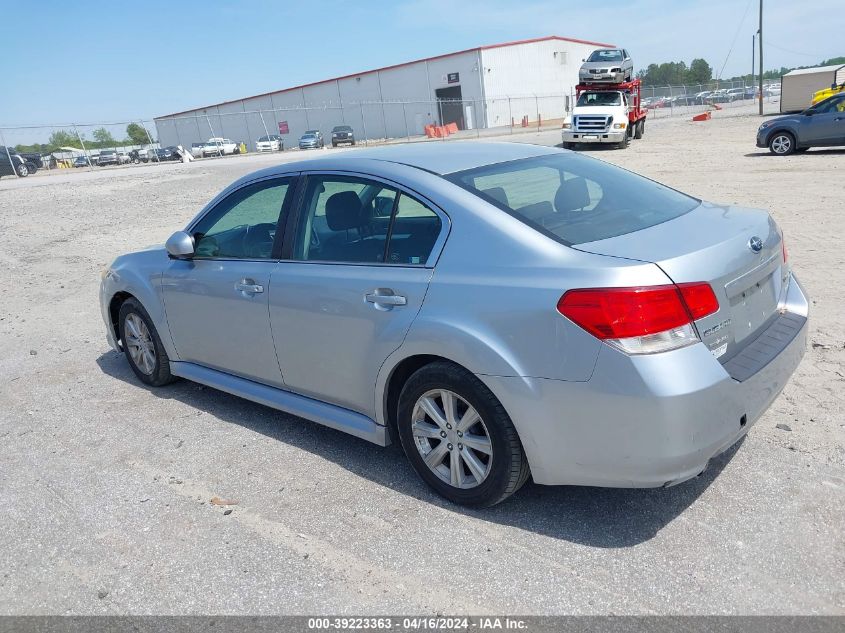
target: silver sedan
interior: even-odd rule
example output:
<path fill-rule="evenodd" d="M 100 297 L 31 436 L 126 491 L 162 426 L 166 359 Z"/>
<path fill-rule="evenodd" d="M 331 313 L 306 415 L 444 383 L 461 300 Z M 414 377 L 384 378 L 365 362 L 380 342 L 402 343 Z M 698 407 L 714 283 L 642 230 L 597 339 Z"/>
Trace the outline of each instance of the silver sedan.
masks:
<path fill-rule="evenodd" d="M 355 152 L 276 166 L 244 177 L 224 190 L 164 246 L 120 256 L 103 274 L 100 299 L 109 343 L 123 352 L 140 381 L 159 388 L 180 376 L 384 445 L 398 440 L 419 476 L 440 494 L 459 504 L 493 505 L 515 492 L 531 475 L 536 483 L 649 488 L 676 484 L 702 473 L 710 460 L 740 439 L 777 396 L 804 355 L 809 302 L 788 264 L 782 233 L 766 211 L 708 204 L 606 163 L 566 151 L 523 144 L 424 143 Z"/>

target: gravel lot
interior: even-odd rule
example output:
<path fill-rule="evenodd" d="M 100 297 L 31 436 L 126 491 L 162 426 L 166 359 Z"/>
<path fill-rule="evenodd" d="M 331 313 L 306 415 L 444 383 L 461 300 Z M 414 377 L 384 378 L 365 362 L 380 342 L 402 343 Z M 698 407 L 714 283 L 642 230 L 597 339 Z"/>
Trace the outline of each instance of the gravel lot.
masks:
<path fill-rule="evenodd" d="M 792 382 L 745 439 L 697 480 L 666 490 L 616 490 L 528 485 L 509 502 L 486 511 L 470 511 L 446 504 L 422 486 L 397 447 L 385 449 L 186 381 L 153 391 L 137 382 L 124 358 L 107 347 L 97 302 L 99 272 L 118 254 L 166 239 L 222 187 L 244 173 L 300 154 L 251 156 L 212 161 L 50 174 L 0 181 L 0 503 L 0 614 L 368 613 L 692 613 L 845 614 L 845 338 L 841 320 L 845 297 L 845 253 L 838 240 L 845 232 L 845 150 L 813 150 L 804 155 L 777 159 L 753 147 L 758 118 L 731 112 L 701 124 L 677 119 L 650 122 L 645 138 L 624 151 L 597 150 L 590 153 L 706 199 L 769 208 L 784 229 L 793 265 L 813 300 L 811 346 Z M 504 140 L 556 144 L 558 132 L 516 134 Z M 209 503 L 214 496 L 240 502 L 227 508 Z"/>

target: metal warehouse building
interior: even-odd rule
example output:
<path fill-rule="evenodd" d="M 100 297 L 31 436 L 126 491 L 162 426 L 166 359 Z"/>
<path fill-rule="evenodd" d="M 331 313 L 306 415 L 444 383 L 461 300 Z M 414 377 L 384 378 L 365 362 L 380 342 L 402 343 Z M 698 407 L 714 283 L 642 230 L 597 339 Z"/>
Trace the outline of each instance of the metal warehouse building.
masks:
<path fill-rule="evenodd" d="M 422 134 L 426 125 L 455 123 L 459 129 L 487 128 L 562 117 L 578 79 L 580 63 L 592 50 L 613 45 L 555 36 L 484 46 L 221 103 L 155 118 L 160 145 L 180 145 L 187 147 L 214 137 L 222 137 L 245 143 L 251 151 L 260 136 L 282 132 L 289 148 L 307 130 L 318 129 L 328 138 L 332 127 L 343 124 L 352 126 L 357 138 L 395 138 Z"/>

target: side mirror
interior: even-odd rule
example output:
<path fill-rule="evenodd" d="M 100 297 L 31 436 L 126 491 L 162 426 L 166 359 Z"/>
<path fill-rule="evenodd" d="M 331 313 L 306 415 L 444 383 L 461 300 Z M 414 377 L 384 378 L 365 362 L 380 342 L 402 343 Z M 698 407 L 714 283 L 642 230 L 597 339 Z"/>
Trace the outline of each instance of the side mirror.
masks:
<path fill-rule="evenodd" d="M 194 255 L 195 247 L 193 237 L 189 234 L 183 231 L 177 231 L 170 236 L 165 245 L 167 251 L 169 256 L 174 259 L 189 259 Z"/>

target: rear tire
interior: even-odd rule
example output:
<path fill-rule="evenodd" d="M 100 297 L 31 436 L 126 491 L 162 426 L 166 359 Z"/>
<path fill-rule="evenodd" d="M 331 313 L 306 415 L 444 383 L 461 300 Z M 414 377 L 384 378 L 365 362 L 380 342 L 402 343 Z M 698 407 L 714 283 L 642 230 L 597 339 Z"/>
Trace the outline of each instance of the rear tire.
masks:
<path fill-rule="evenodd" d="M 486 508 L 499 503 L 514 493 L 527 481 L 530 471 L 517 431 L 504 408 L 489 389 L 472 373 L 451 363 L 439 361 L 425 366 L 414 373 L 406 382 L 399 397 L 397 424 L 399 437 L 406 455 L 417 473 L 436 493 L 457 504 Z"/>
<path fill-rule="evenodd" d="M 120 336 L 123 349 L 131 368 L 138 378 L 145 384 L 156 387 L 168 384 L 175 380 L 170 371 L 169 364 L 169 358 L 149 315 L 140 303 L 135 298 L 129 298 L 124 301 L 120 308 L 118 320 Z"/>
<path fill-rule="evenodd" d="M 639 120 L 636 125 L 634 136 L 635 139 L 640 139 L 644 136 L 644 131 L 645 121 L 643 120 Z"/>

